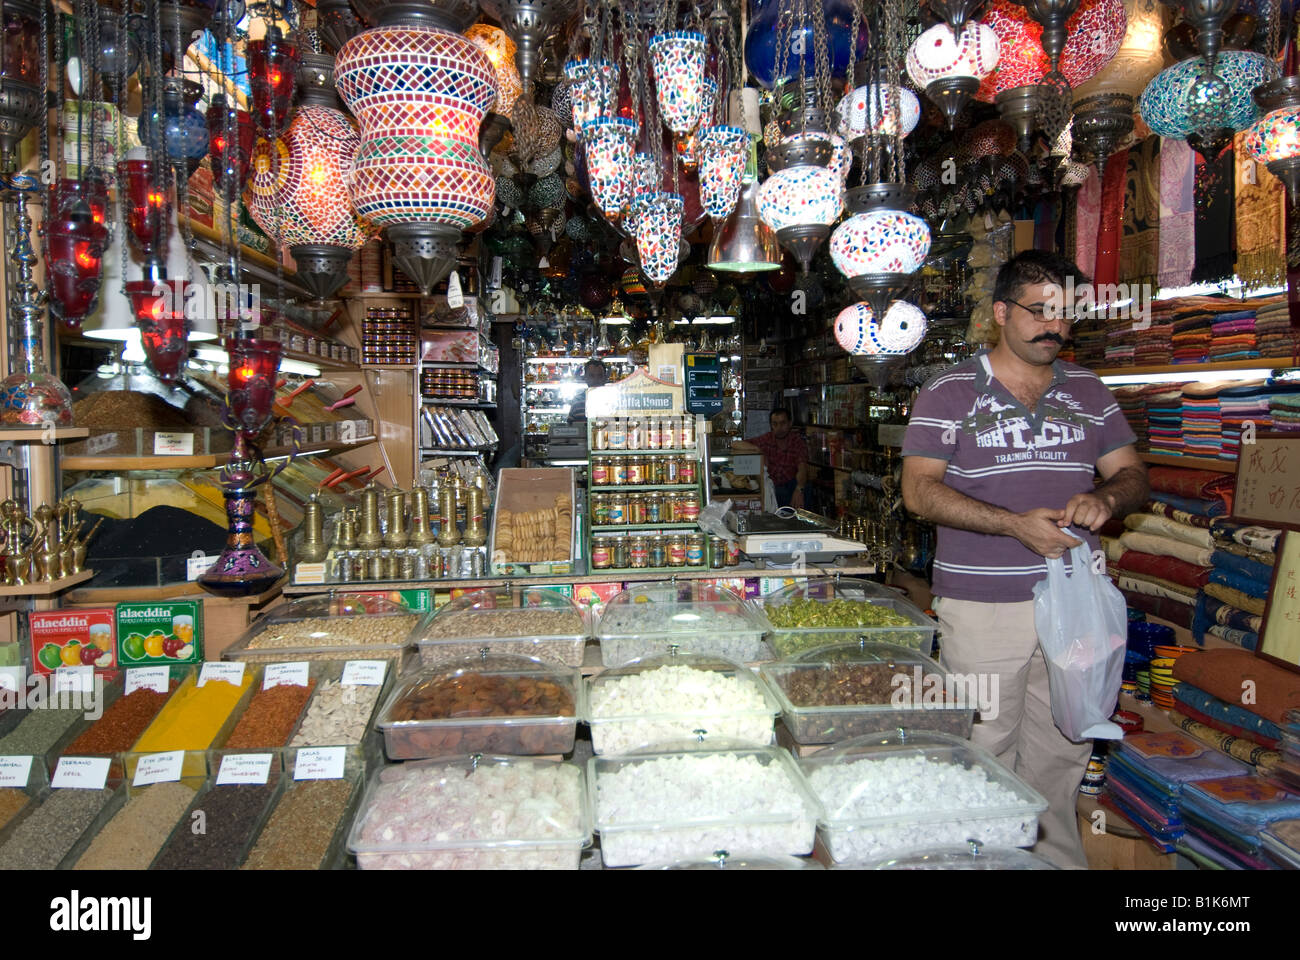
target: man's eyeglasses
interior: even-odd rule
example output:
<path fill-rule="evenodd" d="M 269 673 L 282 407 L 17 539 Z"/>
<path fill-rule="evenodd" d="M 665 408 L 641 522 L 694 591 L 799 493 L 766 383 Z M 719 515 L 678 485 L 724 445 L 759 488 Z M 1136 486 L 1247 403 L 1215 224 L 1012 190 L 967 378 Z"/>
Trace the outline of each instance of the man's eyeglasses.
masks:
<path fill-rule="evenodd" d="M 1028 312 L 1037 322 L 1042 323 L 1052 322 L 1059 319 L 1068 326 L 1073 324 L 1083 317 L 1080 313 L 1063 308 L 1041 304 L 1031 307 L 1010 298 L 1006 298 L 1006 302 L 1013 304 Z"/>

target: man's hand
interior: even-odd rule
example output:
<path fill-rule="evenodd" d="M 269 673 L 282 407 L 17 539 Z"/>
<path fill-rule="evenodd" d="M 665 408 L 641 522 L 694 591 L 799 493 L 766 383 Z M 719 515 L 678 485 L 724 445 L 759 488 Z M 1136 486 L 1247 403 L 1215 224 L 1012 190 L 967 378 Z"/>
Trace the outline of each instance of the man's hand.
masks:
<path fill-rule="evenodd" d="M 1061 528 L 1076 524 L 1082 525 L 1095 532 L 1111 518 L 1113 511 L 1111 504 L 1106 497 L 1100 496 L 1095 493 L 1079 493 L 1070 498 L 1065 506 L 1062 519 L 1057 522 Z"/>
<path fill-rule="evenodd" d="M 802 488 L 796 487 L 792 495 L 791 502 L 791 506 L 797 509 L 802 509 L 804 506 L 804 497 Z"/>
<path fill-rule="evenodd" d="M 1047 558 L 1059 558 L 1068 550 L 1083 542 L 1062 532 L 1058 525 L 1065 515 L 1065 511 L 1046 508 L 1036 508 L 1024 513 L 1019 514 L 1012 526 L 1010 531 L 1021 543 L 1038 554 Z"/>

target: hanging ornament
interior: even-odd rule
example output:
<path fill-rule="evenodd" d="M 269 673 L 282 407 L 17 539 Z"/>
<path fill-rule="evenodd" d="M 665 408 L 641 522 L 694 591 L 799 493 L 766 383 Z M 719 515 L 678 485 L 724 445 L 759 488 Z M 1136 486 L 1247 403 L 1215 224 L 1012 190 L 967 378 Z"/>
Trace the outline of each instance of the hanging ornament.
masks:
<path fill-rule="evenodd" d="M 536 77 L 543 44 L 573 15 L 577 5 L 576 0 L 479 0 L 477 5 L 487 14 L 499 22 L 517 46 L 516 61 L 521 82 L 526 88 Z M 441 5 L 451 7 L 456 0 L 440 0 Z M 471 19 L 477 15 L 477 9 L 472 8 Z"/>
<path fill-rule="evenodd" d="M 743 176 L 749 152 L 749 135 L 738 126 L 707 126 L 699 132 L 700 166 L 699 180 L 701 200 L 707 214 L 716 219 L 726 218 L 734 208 L 741 191 Z"/>
<path fill-rule="evenodd" d="M 844 96 L 836 107 L 840 133 L 851 141 L 863 136 L 869 131 L 878 136 L 893 137 L 896 132 L 893 127 L 896 108 L 902 137 L 906 137 L 914 130 L 920 118 L 920 102 L 911 90 L 894 84 L 863 84 Z"/>
<path fill-rule="evenodd" d="M 124 283 L 140 330 L 141 344 L 150 367 L 160 380 L 169 382 L 177 379 L 188 356 L 188 336 L 191 328 L 185 311 L 186 284 L 184 280 L 160 281 L 146 279 Z"/>
<path fill-rule="evenodd" d="M 811 18 L 804 18 L 788 27 L 781 23 L 782 14 L 789 9 L 789 0 L 752 0 L 752 10 L 744 40 L 744 59 L 750 73 L 762 87 L 769 90 L 802 74 L 812 75 L 815 68 L 815 29 Z M 857 37 L 852 37 L 853 5 L 849 0 L 820 0 L 823 9 L 827 38 L 826 45 L 830 76 L 844 77 L 852 60 L 851 47 L 855 45 L 858 58 L 866 56 L 868 39 L 865 23 L 861 25 Z"/>
<path fill-rule="evenodd" d="M 950 131 L 954 127 L 956 118 L 969 100 L 978 90 L 982 79 L 992 72 L 999 62 L 1000 44 L 996 34 L 984 24 L 973 24 L 964 29 L 959 40 L 947 24 L 937 24 L 921 34 L 907 50 L 906 65 L 909 76 L 942 111 Z"/>
<path fill-rule="evenodd" d="M 883 315 L 889 303 L 902 297 L 912 283 L 914 273 L 923 265 L 931 244 L 930 230 L 924 220 L 906 212 L 913 199 L 912 191 L 904 185 L 891 183 L 874 183 L 848 190 L 848 208 L 854 214 L 838 227 L 831 239 L 831 256 L 838 270 L 845 275 L 853 292 L 867 301 L 879 315 Z"/>
<path fill-rule="evenodd" d="M 166 195 L 156 183 L 156 175 L 153 162 L 149 160 L 133 159 L 120 162 L 117 168 L 118 180 L 126 222 L 133 245 L 146 259 L 155 259 L 165 240 L 166 225 L 163 214 L 166 204 Z"/>
<path fill-rule="evenodd" d="M 465 31 L 465 36 L 485 53 L 495 72 L 497 83 L 497 95 L 488 112 L 508 119 L 515 102 L 522 92 L 522 84 L 514 60 L 517 51 L 515 43 L 499 28 L 483 23 L 475 23 Z"/>
<path fill-rule="evenodd" d="M 568 82 L 566 87 L 570 99 L 573 125 L 580 135 L 585 124 L 600 117 L 615 116 L 619 83 L 619 68 L 617 63 L 602 59 L 568 61 L 563 68 Z"/>
<path fill-rule="evenodd" d="M 248 41 L 246 45 L 249 76 L 253 102 L 253 118 L 259 130 L 266 131 L 284 129 L 292 106 L 300 54 L 298 48 L 283 36 L 279 29 L 273 25 L 268 27 L 265 39 Z"/>
<path fill-rule="evenodd" d="M 155 127 L 160 123 L 157 111 L 146 107 L 142 112 L 137 123 L 137 132 L 142 143 L 152 143 L 161 140 L 166 156 L 170 163 L 192 175 L 205 155 L 209 153 L 209 132 L 206 118 L 195 107 L 202 94 L 202 88 L 196 83 L 176 77 L 164 77 L 161 83 L 162 115 L 162 130 L 155 135 Z M 143 87 L 142 102 L 147 105 L 155 102 L 151 81 L 146 81 Z"/>
<path fill-rule="evenodd" d="M 587 170 L 592 196 L 604 217 L 615 222 L 621 217 L 623 209 L 633 197 L 634 160 L 633 147 L 639 132 L 635 122 L 619 117 L 602 117 L 584 124 L 581 135 L 586 146 Z"/>
<path fill-rule="evenodd" d="M 700 117 L 704 90 L 704 70 L 707 51 L 705 34 L 694 31 L 672 31 L 652 37 L 649 46 L 650 58 L 653 66 L 657 101 L 664 124 L 677 135 L 685 135 L 693 129 Z"/>
<path fill-rule="evenodd" d="M 213 180 L 218 191 L 224 191 L 228 183 L 233 194 L 242 192 L 246 178 L 254 144 L 255 133 L 251 115 L 246 111 L 230 106 L 224 94 L 218 93 L 212 95 L 206 117 L 209 139 L 209 153 Z M 228 142 L 228 132 L 231 128 L 235 131 L 234 142 Z"/>
<path fill-rule="evenodd" d="M 667 282 L 676 270 L 678 264 L 682 222 L 683 201 L 679 195 L 659 192 L 644 195 L 635 202 L 635 212 L 632 217 L 638 257 L 642 273 L 650 282 L 661 285 Z"/>
<path fill-rule="evenodd" d="M 103 252 L 108 239 L 108 232 L 101 223 L 96 223 L 89 205 L 82 203 L 61 214 L 43 226 L 48 254 L 48 283 L 52 310 L 67 329 L 79 329 L 82 321 L 93 308 L 100 285 Z"/>

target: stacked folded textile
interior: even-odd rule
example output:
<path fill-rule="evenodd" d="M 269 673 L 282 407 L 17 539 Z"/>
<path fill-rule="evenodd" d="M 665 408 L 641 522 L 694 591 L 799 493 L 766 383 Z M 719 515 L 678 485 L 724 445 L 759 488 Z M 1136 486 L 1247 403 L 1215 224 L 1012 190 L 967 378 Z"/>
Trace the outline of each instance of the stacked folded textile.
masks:
<path fill-rule="evenodd" d="M 1292 358 L 1300 345 L 1300 330 L 1291 325 L 1288 305 L 1283 300 L 1274 304 L 1257 308 L 1255 329 L 1260 356 L 1268 358 Z"/>
<path fill-rule="evenodd" d="M 1139 366 L 1169 364 L 1172 351 L 1172 338 L 1174 331 L 1173 317 L 1175 309 L 1172 301 L 1164 304 L 1153 304 L 1151 309 L 1150 324 L 1146 329 L 1138 332 L 1135 354 L 1135 364 Z"/>
<path fill-rule="evenodd" d="M 1146 399 L 1148 389 L 1146 385 L 1120 387 L 1112 391 L 1120 409 L 1136 437 L 1136 448 L 1140 451 L 1146 450 L 1148 445 L 1148 427 Z"/>
<path fill-rule="evenodd" d="M 1210 526 L 1215 548 L 1211 558 L 1211 572 L 1203 592 L 1218 605 L 1211 606 L 1207 599 L 1203 615 L 1199 610 L 1192 629 L 1200 643 L 1207 632 L 1250 650 L 1254 649 L 1258 641 L 1259 619 L 1263 614 L 1272 577 L 1276 544 L 1281 531 L 1271 528 L 1242 524 L 1218 517 Z"/>
<path fill-rule="evenodd" d="M 1151 452 L 1169 455 L 1181 455 L 1183 451 L 1182 420 L 1182 389 L 1175 386 L 1151 391 L 1146 395 L 1146 404 L 1148 420 L 1148 444 Z"/>
<path fill-rule="evenodd" d="M 1253 423 L 1256 431 L 1271 429 L 1270 400 L 1273 390 L 1262 381 L 1251 381 L 1225 388 L 1219 392 L 1219 399 L 1222 421 L 1222 448 L 1220 454 L 1221 459 L 1233 461 L 1238 459 L 1242 431 L 1246 423 Z"/>
<path fill-rule="evenodd" d="M 1284 432 L 1300 433 L 1300 393 L 1274 393 L 1270 398 L 1270 414 L 1272 429 Z"/>
<path fill-rule="evenodd" d="M 1263 856 L 1261 832 L 1273 823 L 1300 817 L 1300 795 L 1289 792 L 1257 775 L 1242 775 L 1186 784 L 1181 800 L 1181 810 L 1186 830 L 1185 843 L 1212 861 L 1227 869 L 1266 869 L 1270 866 Z"/>
<path fill-rule="evenodd" d="M 1071 332 L 1075 355 L 1075 362 L 1086 367 L 1099 367 L 1105 365 L 1106 331 L 1103 323 L 1097 320 L 1088 320 L 1080 323 Z"/>
<path fill-rule="evenodd" d="M 1212 337 L 1212 314 L 1199 307 L 1191 307 L 1175 312 L 1171 340 L 1172 351 L 1171 363 L 1205 363 Z"/>
<path fill-rule="evenodd" d="M 1217 458 L 1222 448 L 1222 417 L 1218 393 L 1223 384 L 1212 384 L 1190 383 L 1183 388 L 1181 406 L 1181 426 L 1183 438 L 1183 450 L 1186 455 Z"/>
<path fill-rule="evenodd" d="M 1261 842 L 1263 853 L 1281 869 L 1300 869 L 1300 819 L 1275 822 L 1261 832 Z"/>
<path fill-rule="evenodd" d="M 1250 769 L 1240 762 L 1208 748 L 1181 732 L 1135 734 L 1127 736 L 1110 750 L 1106 770 L 1106 784 L 1100 799 L 1103 804 L 1120 813 L 1161 850 L 1169 853 L 1184 831 L 1179 805 L 1188 784 L 1208 779 L 1245 775 Z"/>
<path fill-rule="evenodd" d="M 1177 710 L 1172 710 L 1169 715 L 1176 726 L 1199 741 L 1227 755 L 1246 763 L 1258 766 L 1261 770 L 1270 769 L 1279 762 L 1281 756 L 1279 752 L 1255 743 L 1247 739 L 1218 730 L 1183 714 Z"/>
<path fill-rule="evenodd" d="M 1131 606 L 1186 628 L 1191 628 L 1195 603 L 1210 572 L 1209 560 L 1214 550 L 1210 530 L 1149 512 L 1129 514 L 1124 521 L 1125 532 L 1106 545 L 1110 572 Z M 1158 483 L 1163 486 L 1191 490 L 1191 485 L 1177 482 L 1178 474 L 1203 472 L 1156 467 Z"/>
<path fill-rule="evenodd" d="M 1177 467 L 1151 466 L 1147 472 L 1151 489 L 1151 502 L 1164 504 L 1166 509 L 1148 507 L 1148 512 L 1169 516 L 1169 511 L 1176 510 L 1188 516 L 1194 515 L 1209 518 L 1220 516 L 1230 511 L 1230 499 L 1235 481 L 1232 476 L 1218 472 Z M 1180 522 L 1209 527 L 1208 522 L 1198 522 L 1180 517 Z"/>
<path fill-rule="evenodd" d="M 1215 362 L 1259 357 L 1256 339 L 1256 315 L 1253 309 L 1220 313 L 1215 317 L 1211 327 L 1213 339 L 1207 353 L 1208 360 Z"/>
<path fill-rule="evenodd" d="M 1133 319 L 1126 317 L 1119 317 L 1105 322 L 1105 363 L 1106 367 L 1133 366 L 1137 341 L 1137 333 Z"/>
<path fill-rule="evenodd" d="M 1173 689 L 1176 710 L 1183 715 L 1222 733 L 1249 741 L 1251 745 L 1274 749 L 1278 747 L 1289 710 L 1300 709 L 1300 685 L 1293 674 L 1243 649 L 1213 649 L 1185 654 L 1173 664 L 1173 677 L 1179 683 Z M 1250 691 L 1250 697 L 1243 697 L 1243 691 Z"/>

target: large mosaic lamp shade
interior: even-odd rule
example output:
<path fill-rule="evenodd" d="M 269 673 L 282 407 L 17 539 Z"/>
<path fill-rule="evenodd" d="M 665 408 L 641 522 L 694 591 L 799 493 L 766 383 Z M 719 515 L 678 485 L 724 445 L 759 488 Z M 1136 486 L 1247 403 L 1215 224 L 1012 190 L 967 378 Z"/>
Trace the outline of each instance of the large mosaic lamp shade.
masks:
<path fill-rule="evenodd" d="M 405 0 L 384 6 L 378 13 L 378 25 L 349 40 L 338 53 L 334 72 L 339 93 L 360 124 L 361 142 L 348 188 L 357 214 L 377 227 L 386 228 L 397 265 L 427 293 L 453 270 L 461 231 L 485 220 L 491 210 L 495 193 L 494 177 L 479 148 L 479 128 L 487 111 L 498 95 L 496 74 L 486 54 L 460 33 L 476 19 L 478 5 L 460 0 Z"/>
<path fill-rule="evenodd" d="M 763 222 L 776 232 L 777 240 L 798 259 L 805 274 L 809 272 L 812 259 L 816 251 L 831 234 L 831 228 L 843 210 L 843 184 L 840 174 L 829 167 L 834 151 L 833 143 L 823 130 L 800 137 L 788 137 L 768 152 L 768 166 L 773 172 L 761 185 L 758 192 L 758 210 Z"/>
<path fill-rule="evenodd" d="M 997 67 L 1000 55 L 1000 42 L 991 28 L 979 23 L 967 25 L 959 39 L 946 23 L 940 23 L 923 32 L 910 46 L 906 58 L 906 66 L 910 79 L 939 107 L 947 122 L 949 130 L 953 129 L 957 117 L 970 99 L 979 89 L 981 81 Z"/>
<path fill-rule="evenodd" d="M 333 83 L 333 58 L 324 54 L 305 53 L 299 72 L 299 105 L 287 132 L 275 141 L 259 140 L 253 153 L 251 178 L 244 198 L 251 215 L 262 231 L 286 244 L 295 261 L 299 278 L 320 300 L 334 295 L 348 280 L 348 266 L 354 253 L 372 235 L 372 228 L 355 214 L 347 189 L 347 177 L 362 141 L 353 121 L 340 110 Z"/>
<path fill-rule="evenodd" d="M 1152 132 L 1170 139 L 1189 140 L 1198 133 L 1194 88 L 1206 69 L 1205 59 L 1198 56 L 1177 63 L 1156 75 L 1142 92 L 1138 100 L 1138 108 L 1142 118 Z M 1219 116 L 1219 121 L 1229 134 L 1247 128 L 1259 118 L 1260 111 L 1251 91 L 1278 78 L 1278 65 L 1267 56 L 1249 51 L 1228 49 L 1220 51 L 1216 58 L 1215 73 L 1227 83 L 1228 93 L 1226 108 Z"/>
<path fill-rule="evenodd" d="M 884 316 L 890 302 L 900 298 L 911 284 L 913 275 L 924 263 L 931 244 L 930 230 L 924 220 L 906 211 L 912 200 L 912 189 L 899 184 L 876 183 L 850 189 L 847 194 L 847 205 L 852 215 L 837 228 L 831 239 L 830 252 L 837 269 L 845 275 L 853 292 L 869 303 L 877 316 Z"/>
<path fill-rule="evenodd" d="M 855 365 L 875 388 L 884 388 L 893 372 L 900 367 L 902 358 L 921 343 L 927 328 L 926 316 L 919 307 L 907 301 L 893 300 L 883 312 L 878 312 L 867 302 L 852 303 L 836 316 L 834 331 L 838 344 L 849 353 Z"/>
<path fill-rule="evenodd" d="M 1254 159 L 1265 164 L 1269 170 L 1284 183 L 1289 201 L 1293 204 L 1300 202 L 1300 78 L 1294 71 L 1294 46 L 1288 49 L 1287 74 L 1262 84 L 1253 91 L 1254 99 L 1265 115 L 1251 127 L 1244 146 Z M 1225 55 L 1231 50 L 1219 55 L 1220 64 Z"/>

